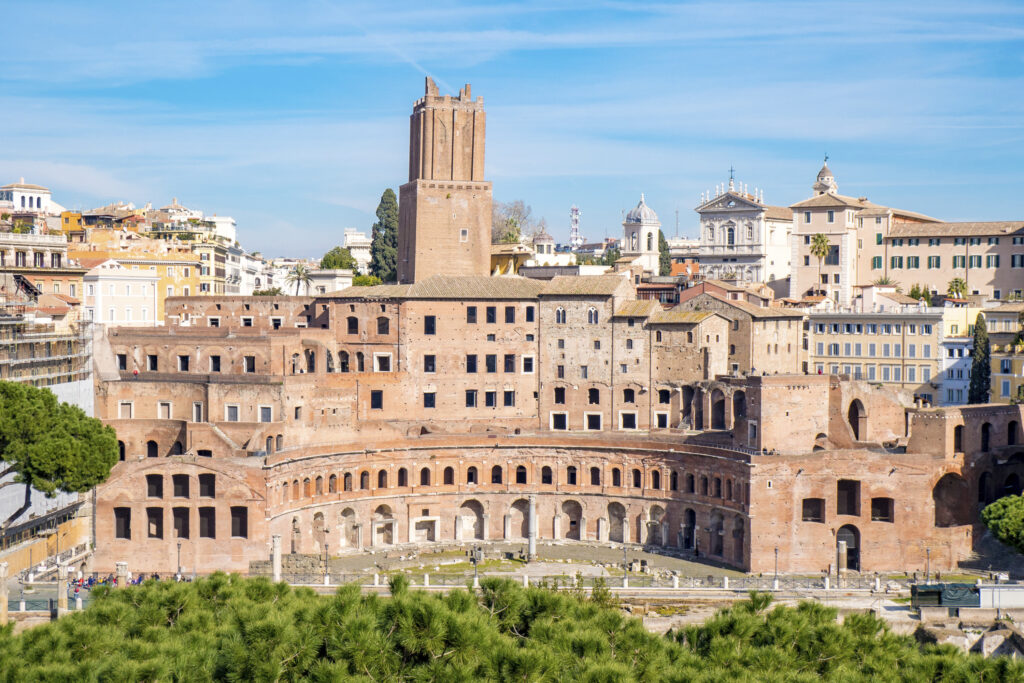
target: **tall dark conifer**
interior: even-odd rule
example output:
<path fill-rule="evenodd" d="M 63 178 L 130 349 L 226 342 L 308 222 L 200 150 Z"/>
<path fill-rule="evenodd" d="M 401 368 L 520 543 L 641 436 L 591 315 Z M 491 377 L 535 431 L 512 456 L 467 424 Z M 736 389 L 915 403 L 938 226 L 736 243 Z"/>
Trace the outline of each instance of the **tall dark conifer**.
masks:
<path fill-rule="evenodd" d="M 972 404 L 989 403 L 989 398 L 991 377 L 990 356 L 990 347 L 984 315 L 979 313 L 975 321 L 973 340 L 973 357 L 968 397 L 968 403 Z"/>
<path fill-rule="evenodd" d="M 397 281 L 397 245 L 399 214 L 399 210 L 397 198 L 393 190 L 388 187 L 383 194 L 376 211 L 377 221 L 372 228 L 372 235 L 370 272 L 381 279 L 384 283 Z"/>

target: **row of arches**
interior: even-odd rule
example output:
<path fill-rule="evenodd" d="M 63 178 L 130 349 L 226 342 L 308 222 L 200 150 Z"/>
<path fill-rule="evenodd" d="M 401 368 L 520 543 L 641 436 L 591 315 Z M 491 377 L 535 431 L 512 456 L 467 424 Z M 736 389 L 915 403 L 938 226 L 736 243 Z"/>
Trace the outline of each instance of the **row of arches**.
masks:
<path fill-rule="evenodd" d="M 602 467 L 567 465 L 557 473 L 555 467 L 544 465 L 539 468 L 539 481 L 531 481 L 531 471 L 525 464 L 508 467 L 512 478 L 506 483 L 506 468 L 501 465 L 485 466 L 468 465 L 457 482 L 456 469 L 452 466 L 445 466 L 441 471 L 440 481 L 435 481 L 434 468 L 426 466 L 415 469 L 400 467 L 393 471 L 388 468 L 366 469 L 355 472 L 320 474 L 285 480 L 279 484 L 278 502 L 282 504 L 326 495 L 361 491 L 374 492 L 385 489 L 415 487 L 471 485 L 539 484 L 543 486 L 605 486 L 693 494 L 739 503 L 745 500 L 744 486 L 739 485 L 733 477 L 692 473 L 671 469 L 666 476 L 661 469 L 651 469 L 611 467 L 607 474 Z"/>
<path fill-rule="evenodd" d="M 344 505 L 325 510 L 318 509 L 309 516 L 298 514 L 291 517 L 290 553 L 321 553 L 326 549 L 355 550 L 411 543 L 500 540 L 517 542 L 528 539 L 532 525 L 539 539 L 642 544 L 653 547 L 671 547 L 741 566 L 745 564 L 748 525 L 744 517 L 726 510 L 668 506 L 615 500 L 581 501 L 574 498 L 550 499 L 534 502 L 522 497 L 510 501 L 470 498 L 455 501 L 442 512 L 432 516 L 418 504 L 394 507 L 388 503 Z"/>

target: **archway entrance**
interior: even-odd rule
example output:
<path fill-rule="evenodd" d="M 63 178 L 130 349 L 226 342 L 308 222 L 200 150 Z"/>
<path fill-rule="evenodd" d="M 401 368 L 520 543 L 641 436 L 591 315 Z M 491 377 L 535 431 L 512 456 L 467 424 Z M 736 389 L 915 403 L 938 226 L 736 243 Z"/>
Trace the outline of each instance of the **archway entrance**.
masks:
<path fill-rule="evenodd" d="M 375 510 L 373 516 L 373 544 L 376 546 L 393 544 L 395 535 L 395 521 L 390 507 L 386 505 L 380 505 Z"/>
<path fill-rule="evenodd" d="M 1020 495 L 1022 491 L 1022 487 L 1020 477 L 1015 473 L 1011 473 L 1005 478 L 1002 495 L 1005 496 L 1013 496 Z"/>
<path fill-rule="evenodd" d="M 626 512 L 624 506 L 619 503 L 613 502 L 608 505 L 609 531 L 609 541 L 614 542 L 624 542 L 624 533 Z"/>
<path fill-rule="evenodd" d="M 519 499 L 514 502 L 511 507 L 509 512 L 510 520 L 510 536 L 513 538 L 527 538 L 529 531 L 529 504 L 527 500 L 523 499 Z"/>
<path fill-rule="evenodd" d="M 848 411 L 848 421 L 853 432 L 855 441 L 867 440 L 867 416 L 863 404 L 856 398 L 850 405 Z"/>
<path fill-rule="evenodd" d="M 566 539 L 577 540 L 581 540 L 582 530 L 581 531 L 582 509 L 579 503 L 575 501 L 565 501 L 562 505 L 562 512 L 566 519 L 566 527 L 563 532 Z"/>
<path fill-rule="evenodd" d="M 645 543 L 649 545 L 664 545 L 663 530 L 663 525 L 665 517 L 665 509 L 658 505 L 653 505 L 650 510 L 647 526 L 647 533 Z"/>
<path fill-rule="evenodd" d="M 737 517 L 734 522 L 733 534 L 733 559 L 735 564 L 742 567 L 744 563 L 745 530 L 744 521 L 742 517 Z"/>
<path fill-rule="evenodd" d="M 725 396 L 721 391 L 716 389 L 711 396 L 711 429 L 722 430 L 726 428 L 725 410 L 726 406 Z"/>
<path fill-rule="evenodd" d="M 357 548 L 359 544 L 358 537 L 358 531 L 355 520 L 355 511 L 351 508 L 346 508 L 339 514 L 339 524 L 341 528 L 341 543 L 343 547 Z"/>
<path fill-rule="evenodd" d="M 838 530 L 836 535 L 837 543 L 837 553 L 841 553 L 845 544 L 845 558 L 842 554 L 838 555 L 839 567 L 855 571 L 860 571 L 860 558 L 859 554 L 860 546 L 860 534 L 858 529 L 852 525 L 845 525 Z"/>
<path fill-rule="evenodd" d="M 474 500 L 470 500 L 463 503 L 460 507 L 460 516 L 462 527 L 462 540 L 468 540 L 472 539 L 481 540 L 484 538 L 484 512 L 482 504 L 478 501 Z"/>
<path fill-rule="evenodd" d="M 683 545 L 684 549 L 694 549 L 694 545 L 696 530 L 696 515 L 694 509 L 687 509 L 684 514 L 683 537 Z"/>

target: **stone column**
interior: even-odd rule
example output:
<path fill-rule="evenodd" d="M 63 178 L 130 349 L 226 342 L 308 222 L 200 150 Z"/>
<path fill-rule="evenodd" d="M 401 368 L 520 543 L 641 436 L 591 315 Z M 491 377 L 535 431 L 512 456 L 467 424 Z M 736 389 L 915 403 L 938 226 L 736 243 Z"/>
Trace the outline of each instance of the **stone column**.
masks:
<path fill-rule="evenodd" d="M 363 526 L 362 522 L 357 524 L 353 524 L 356 532 L 356 545 L 357 549 L 361 550 L 364 546 L 363 533 Z"/>
<path fill-rule="evenodd" d="M 701 424 L 700 429 L 710 429 L 712 422 L 712 412 L 711 391 L 702 391 L 701 396 L 701 402 L 702 406 L 701 411 Z"/>
<path fill-rule="evenodd" d="M 116 579 L 118 588 L 123 588 L 127 586 L 128 574 L 127 562 L 116 562 Z"/>
<path fill-rule="evenodd" d="M 623 518 L 622 525 L 622 542 L 625 544 L 630 542 L 629 516 L 628 511 Z"/>
<path fill-rule="evenodd" d="M 597 519 L 597 540 L 600 542 L 607 542 L 609 534 L 608 527 L 608 520 L 602 517 Z"/>
<path fill-rule="evenodd" d="M 8 603 L 9 597 L 8 574 L 8 563 L 4 562 L 0 564 L 0 628 L 8 623 Z"/>
<path fill-rule="evenodd" d="M 511 539 L 511 514 L 505 514 L 503 520 L 503 537 L 505 541 Z"/>
<path fill-rule="evenodd" d="M 579 541 L 587 541 L 587 533 L 586 518 L 582 514 L 578 522 L 579 526 Z"/>
<path fill-rule="evenodd" d="M 734 427 L 734 422 L 735 418 L 733 410 L 732 394 L 727 394 L 724 399 L 725 403 L 724 410 L 724 416 L 725 428 L 731 431 Z"/>
<path fill-rule="evenodd" d="M 529 515 L 528 526 L 528 553 L 527 557 L 528 561 L 535 560 L 537 556 L 536 543 L 538 524 L 536 506 L 536 496 L 531 494 L 528 498 L 528 511 Z"/>
<path fill-rule="evenodd" d="M 490 525 L 489 520 L 490 516 L 486 513 L 482 515 L 482 540 L 489 540 L 489 527 Z"/>
<path fill-rule="evenodd" d="M 67 578 L 68 574 L 67 565 L 63 563 L 59 563 L 57 567 L 57 610 L 58 616 L 66 615 L 68 608 L 68 589 Z"/>
<path fill-rule="evenodd" d="M 667 541 L 668 535 L 668 526 L 666 522 L 662 522 L 658 524 L 660 529 L 661 544 L 663 547 L 668 545 Z"/>
<path fill-rule="evenodd" d="M 557 540 L 561 538 L 561 515 L 556 513 L 553 517 L 552 525 L 553 531 L 553 538 Z"/>
<path fill-rule="evenodd" d="M 454 538 L 457 542 L 463 540 L 463 520 L 462 516 L 457 514 L 454 519 Z"/>
<path fill-rule="evenodd" d="M 281 547 L 282 537 L 278 533 L 272 536 L 272 548 L 271 557 L 273 581 L 276 584 L 282 580 L 282 568 Z"/>

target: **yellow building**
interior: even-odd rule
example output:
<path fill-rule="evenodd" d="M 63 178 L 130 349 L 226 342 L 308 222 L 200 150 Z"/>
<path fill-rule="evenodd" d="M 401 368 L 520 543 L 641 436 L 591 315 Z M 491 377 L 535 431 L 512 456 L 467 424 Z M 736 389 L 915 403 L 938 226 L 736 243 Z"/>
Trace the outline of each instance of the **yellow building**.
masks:
<path fill-rule="evenodd" d="M 188 296 L 201 294 L 200 256 L 193 252 L 190 244 L 166 240 L 153 239 L 140 235 L 114 230 L 90 230 L 88 234 L 88 242 L 82 245 L 80 249 L 69 248 L 69 256 L 91 262 L 98 258 L 113 258 L 130 270 L 155 272 L 159 277 L 157 284 L 157 305 L 156 318 L 157 324 L 162 324 L 164 313 L 164 300 L 171 296 Z"/>
<path fill-rule="evenodd" d="M 990 402 L 997 403 L 1009 403 L 1024 400 L 1024 344 L 1011 344 L 1001 345 L 994 344 L 990 347 L 991 369 L 991 385 Z"/>
<path fill-rule="evenodd" d="M 225 294 L 225 282 L 227 258 L 227 248 L 224 244 L 214 241 L 193 242 L 192 249 L 200 263 L 198 293 L 220 295 Z"/>

